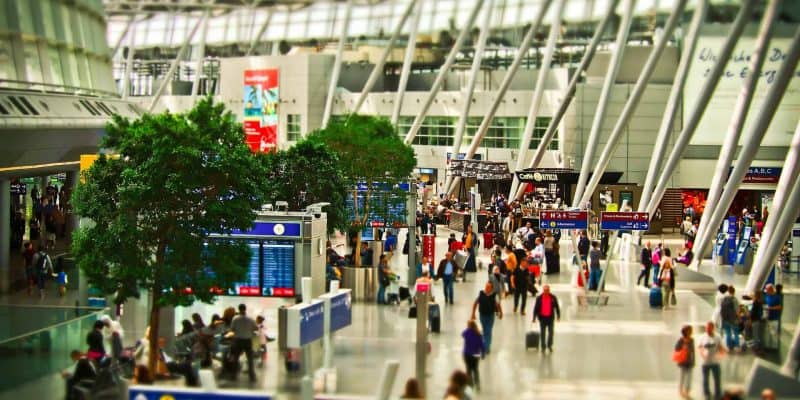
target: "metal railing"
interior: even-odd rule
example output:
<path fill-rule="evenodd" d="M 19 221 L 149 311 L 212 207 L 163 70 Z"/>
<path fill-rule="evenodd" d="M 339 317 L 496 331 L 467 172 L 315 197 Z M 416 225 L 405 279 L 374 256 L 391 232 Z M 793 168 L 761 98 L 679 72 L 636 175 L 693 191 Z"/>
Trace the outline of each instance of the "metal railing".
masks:
<path fill-rule="evenodd" d="M 76 95 L 98 97 L 107 97 L 120 98 L 119 94 L 115 92 L 98 89 L 92 89 L 67 85 L 17 80 L 0 79 L 0 89 L 9 89 L 36 93 Z"/>

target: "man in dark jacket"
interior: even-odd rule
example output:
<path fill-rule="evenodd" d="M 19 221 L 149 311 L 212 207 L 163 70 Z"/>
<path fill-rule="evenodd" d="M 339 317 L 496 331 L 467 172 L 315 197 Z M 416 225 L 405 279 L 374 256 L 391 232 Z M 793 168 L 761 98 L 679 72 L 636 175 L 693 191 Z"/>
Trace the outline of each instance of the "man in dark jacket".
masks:
<path fill-rule="evenodd" d="M 578 243 L 578 250 L 581 261 L 587 261 L 588 254 L 590 249 L 590 240 L 588 239 L 587 232 L 584 230 L 582 230 L 580 236 Z"/>
<path fill-rule="evenodd" d="M 540 337 L 541 343 L 540 348 L 543 353 L 546 347 L 552 354 L 554 320 L 560 320 L 560 310 L 558 300 L 554 295 L 550 293 L 550 289 L 549 285 L 543 285 L 543 292 L 536 300 L 533 312 L 533 322 L 535 323 L 538 317 L 540 328 Z"/>
<path fill-rule="evenodd" d="M 637 279 L 637 286 L 641 281 L 644 287 L 648 289 L 649 277 L 650 270 L 652 263 L 652 257 L 651 242 L 647 241 L 645 245 L 642 249 L 640 255 L 640 260 L 641 268 L 640 273 Z"/>
<path fill-rule="evenodd" d="M 457 274 L 458 268 L 457 264 L 452 259 L 452 252 L 446 252 L 445 259 L 441 260 L 437 269 L 437 279 L 443 279 L 443 285 L 445 301 L 445 304 L 453 304 L 453 285 L 455 277 Z"/>

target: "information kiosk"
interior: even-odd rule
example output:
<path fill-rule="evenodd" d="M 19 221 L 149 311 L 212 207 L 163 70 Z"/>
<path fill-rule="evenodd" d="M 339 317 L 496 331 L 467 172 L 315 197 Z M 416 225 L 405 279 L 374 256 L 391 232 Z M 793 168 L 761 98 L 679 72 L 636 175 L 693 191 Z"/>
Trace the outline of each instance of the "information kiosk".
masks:
<path fill-rule="evenodd" d="M 723 223 L 721 230 L 719 231 L 716 237 L 713 250 L 713 260 L 716 265 L 722 265 L 726 264 L 727 258 L 727 249 L 728 235 L 729 225 L 730 221 L 726 219 Z"/>
<path fill-rule="evenodd" d="M 739 274 L 749 274 L 751 268 L 753 263 L 753 250 L 751 245 L 752 227 L 744 227 L 743 233 L 738 243 L 734 268 L 735 272 Z"/>

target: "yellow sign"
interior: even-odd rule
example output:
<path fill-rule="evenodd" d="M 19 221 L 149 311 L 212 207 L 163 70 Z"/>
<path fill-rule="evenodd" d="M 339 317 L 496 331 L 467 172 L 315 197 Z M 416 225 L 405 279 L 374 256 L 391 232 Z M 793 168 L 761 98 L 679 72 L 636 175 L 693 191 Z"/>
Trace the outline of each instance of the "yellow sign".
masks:
<path fill-rule="evenodd" d="M 618 212 L 619 210 L 619 205 L 616 203 L 609 203 L 607 204 L 606 205 L 606 210 L 604 211 L 611 212 Z"/>

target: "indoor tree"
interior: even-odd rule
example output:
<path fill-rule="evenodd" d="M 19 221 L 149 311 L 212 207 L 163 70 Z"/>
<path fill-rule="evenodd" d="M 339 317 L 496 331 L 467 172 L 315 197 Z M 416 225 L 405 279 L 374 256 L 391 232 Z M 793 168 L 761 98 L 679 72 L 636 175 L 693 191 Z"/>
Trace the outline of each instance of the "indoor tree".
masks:
<path fill-rule="evenodd" d="M 349 215 L 351 230 L 357 232 L 354 255 L 354 262 L 357 266 L 361 265 L 360 254 L 361 232 L 364 227 L 368 226 L 370 217 L 374 212 L 370 207 L 384 206 L 390 201 L 402 201 L 403 194 L 393 189 L 402 182 L 407 182 L 416 164 L 416 158 L 412 147 L 404 143 L 389 120 L 380 117 L 361 115 L 350 115 L 344 118 L 333 120 L 324 128 L 311 133 L 307 140 L 314 143 L 323 143 L 337 154 L 348 192 L 353 202 L 353 215 Z M 363 195 L 363 201 L 359 201 L 359 184 Z M 381 197 L 375 198 L 376 192 L 381 192 Z"/>
<path fill-rule="evenodd" d="M 265 176 L 264 165 L 244 142 L 242 126 L 224 106 L 206 98 L 185 114 L 146 114 L 135 121 L 116 116 L 107 127 L 101 146 L 111 150 L 120 157 L 100 157 L 83 175 L 74 197 L 76 213 L 95 222 L 76 231 L 72 247 L 77 263 L 91 284 L 120 304 L 131 297 L 138 298 L 142 290 L 150 291 L 149 369 L 152 375 L 156 368 L 160 308 L 189 305 L 195 301 L 212 302 L 217 294 L 244 278 L 250 251 L 243 242 L 208 239 L 211 233 L 229 234 L 233 229 L 250 229 L 253 224 L 256 212 L 264 201 L 259 181 Z"/>

